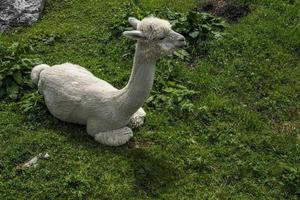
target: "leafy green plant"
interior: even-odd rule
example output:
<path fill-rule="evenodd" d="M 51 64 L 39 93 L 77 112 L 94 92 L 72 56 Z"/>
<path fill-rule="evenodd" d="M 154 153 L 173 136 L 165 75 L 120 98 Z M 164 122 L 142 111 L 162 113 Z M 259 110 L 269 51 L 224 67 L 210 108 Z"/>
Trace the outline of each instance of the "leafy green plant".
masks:
<path fill-rule="evenodd" d="M 19 42 L 14 42 L 9 46 L 0 44 L 0 98 L 5 98 L 7 97 L 12 100 L 16 100 L 32 87 L 32 84 L 29 78 L 31 68 L 35 65 L 42 63 L 39 59 L 31 58 L 27 55 L 33 52 L 33 48 L 30 46 L 18 43 Z"/>
<path fill-rule="evenodd" d="M 193 112 L 195 108 L 194 104 L 191 102 L 190 97 L 191 97 L 198 93 L 197 91 L 191 90 L 182 85 L 178 84 L 174 82 L 169 82 L 169 87 L 164 88 L 163 90 L 158 92 L 154 90 L 154 94 L 147 100 L 148 105 L 153 107 L 159 110 L 167 110 L 172 111 L 180 109 L 182 111 Z"/>
<path fill-rule="evenodd" d="M 195 107 L 192 102 L 192 98 L 200 92 L 190 89 L 191 83 L 183 79 L 181 74 L 181 70 L 182 66 L 177 62 L 173 60 L 164 61 L 160 64 L 162 65 L 157 74 L 156 81 L 154 88 L 152 92 L 152 96 L 147 100 L 148 106 L 152 107 L 157 110 L 172 111 L 180 111 L 177 113 L 186 112 L 195 112 Z"/>
<path fill-rule="evenodd" d="M 37 91 L 33 92 L 31 92 L 26 94 L 19 99 L 18 102 L 14 103 L 13 110 L 17 111 L 20 113 L 24 114 L 25 117 L 26 115 L 26 123 L 28 123 L 28 125 L 33 125 L 37 123 L 42 123 L 43 125 L 47 125 L 55 122 L 54 118 L 50 114 L 45 104 L 43 96 Z"/>
<path fill-rule="evenodd" d="M 45 105 L 44 101 L 43 96 L 38 93 L 38 91 L 30 93 L 29 93 L 23 96 L 17 104 L 19 109 L 21 110 L 21 112 L 26 114 L 34 112 L 36 110 L 40 110 L 37 108 L 43 107 Z"/>
<path fill-rule="evenodd" d="M 182 34 L 186 37 L 188 44 L 186 49 L 178 51 L 175 55 L 182 59 L 189 61 L 194 61 L 198 57 L 204 56 L 207 52 L 209 43 L 214 39 L 218 39 L 222 37 L 225 26 L 224 21 L 220 18 L 211 15 L 207 13 L 203 13 L 196 11 L 191 11 L 187 13 L 183 13 L 173 12 L 168 9 L 167 16 L 172 25 L 174 30 Z"/>

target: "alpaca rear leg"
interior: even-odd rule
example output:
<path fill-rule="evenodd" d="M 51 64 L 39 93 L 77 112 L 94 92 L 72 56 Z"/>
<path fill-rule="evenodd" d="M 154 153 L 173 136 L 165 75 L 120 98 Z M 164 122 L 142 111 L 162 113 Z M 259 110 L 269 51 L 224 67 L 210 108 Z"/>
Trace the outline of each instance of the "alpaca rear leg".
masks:
<path fill-rule="evenodd" d="M 103 132 L 101 132 L 95 135 L 94 138 L 96 141 L 102 144 L 110 146 L 118 146 L 122 145 L 126 143 L 133 137 L 133 133 L 131 129 L 127 127 L 125 127 L 123 128 L 109 131 Z"/>
<path fill-rule="evenodd" d="M 144 108 L 139 108 L 137 112 L 133 114 L 133 115 L 130 119 L 130 121 L 128 125 L 131 128 L 136 128 L 142 126 L 144 124 L 144 120 L 146 115 L 146 112 L 142 109 Z"/>

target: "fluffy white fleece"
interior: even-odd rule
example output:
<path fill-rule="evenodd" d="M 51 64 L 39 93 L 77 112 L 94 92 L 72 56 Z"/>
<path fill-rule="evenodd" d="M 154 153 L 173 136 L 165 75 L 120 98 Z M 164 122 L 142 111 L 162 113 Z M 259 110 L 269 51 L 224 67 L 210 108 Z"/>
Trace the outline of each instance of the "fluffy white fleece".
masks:
<path fill-rule="evenodd" d="M 84 68 L 74 64 L 68 63 L 57 65 L 51 67 L 45 64 L 34 67 L 32 71 L 31 76 L 33 83 L 37 84 L 39 92 L 44 96 L 45 102 L 51 114 L 63 121 L 80 124 L 86 124 L 88 134 L 95 138 L 95 140 L 103 144 L 113 146 L 118 146 L 124 144 L 133 136 L 133 131 L 127 126 L 136 127 L 142 125 L 146 114 L 141 107 L 146 100 L 152 87 L 154 77 L 156 61 L 159 57 L 167 52 L 171 52 L 185 44 L 184 37 L 172 30 L 168 21 L 152 17 L 148 17 L 140 21 L 134 18 L 129 18 L 129 22 L 136 30 L 123 32 L 125 36 L 137 40 L 137 44 L 132 73 L 128 83 L 123 89 L 117 89 L 107 82 L 96 77 L 90 72 Z"/>

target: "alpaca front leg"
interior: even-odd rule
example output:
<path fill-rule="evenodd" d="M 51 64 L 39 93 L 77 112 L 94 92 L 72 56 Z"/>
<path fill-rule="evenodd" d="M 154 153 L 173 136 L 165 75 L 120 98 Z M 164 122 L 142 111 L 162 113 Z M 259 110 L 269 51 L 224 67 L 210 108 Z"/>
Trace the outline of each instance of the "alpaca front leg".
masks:
<path fill-rule="evenodd" d="M 124 127 L 124 128 L 108 131 L 104 132 L 101 132 L 95 135 L 94 137 L 96 141 L 102 144 L 110 146 L 118 146 L 122 145 L 126 143 L 133 137 L 133 133 L 131 129 L 128 127 Z"/>
<path fill-rule="evenodd" d="M 137 112 L 133 114 L 133 115 L 130 119 L 130 121 L 128 125 L 128 126 L 132 128 L 136 128 L 142 126 L 144 124 L 144 120 L 146 115 L 146 112 L 142 109 L 144 108 L 139 108 Z"/>

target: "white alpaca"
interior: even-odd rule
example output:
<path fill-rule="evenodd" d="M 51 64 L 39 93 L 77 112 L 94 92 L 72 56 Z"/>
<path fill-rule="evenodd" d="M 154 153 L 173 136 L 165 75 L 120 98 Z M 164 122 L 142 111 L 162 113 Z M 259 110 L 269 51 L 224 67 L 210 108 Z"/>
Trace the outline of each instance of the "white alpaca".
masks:
<path fill-rule="evenodd" d="M 31 74 L 32 81 L 38 85 L 39 92 L 44 96 L 45 102 L 49 110 L 54 116 L 63 121 L 80 124 L 86 124 L 88 134 L 92 136 L 97 141 L 103 144 L 111 146 L 118 146 L 124 144 L 129 141 L 133 134 L 132 130 L 127 126 L 138 126 L 142 125 L 146 114 L 141 107 L 146 100 L 152 87 L 154 78 L 156 62 L 161 55 L 172 52 L 176 49 L 185 45 L 185 38 L 171 29 L 169 22 L 164 20 L 152 17 L 148 17 L 140 21 L 134 18 L 129 18 L 129 22 L 135 30 L 131 31 L 126 31 L 122 34 L 137 41 L 137 43 L 132 73 L 129 82 L 124 88 L 119 90 L 114 87 L 105 81 L 99 79 L 86 69 L 74 64 L 67 63 L 50 67 L 44 64 L 34 67 Z"/>

